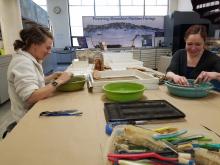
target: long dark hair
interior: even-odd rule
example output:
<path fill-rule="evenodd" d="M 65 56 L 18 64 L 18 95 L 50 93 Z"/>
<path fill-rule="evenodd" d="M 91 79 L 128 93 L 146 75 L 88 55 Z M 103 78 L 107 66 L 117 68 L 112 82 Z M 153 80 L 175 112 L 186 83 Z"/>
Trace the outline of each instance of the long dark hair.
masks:
<path fill-rule="evenodd" d="M 49 38 L 53 39 L 51 32 L 50 32 L 45 28 L 41 26 L 32 26 L 32 27 L 25 29 L 21 30 L 19 34 L 20 34 L 20 36 L 21 40 L 15 40 L 14 45 L 13 43 L 14 49 L 15 51 L 19 49 L 26 50 L 33 44 L 41 44 L 45 42 L 47 38 Z"/>

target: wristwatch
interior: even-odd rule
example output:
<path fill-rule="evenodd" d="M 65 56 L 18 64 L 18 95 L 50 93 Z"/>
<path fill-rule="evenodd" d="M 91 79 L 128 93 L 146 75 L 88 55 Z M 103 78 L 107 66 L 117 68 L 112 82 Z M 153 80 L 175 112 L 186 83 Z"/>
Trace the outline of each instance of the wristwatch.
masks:
<path fill-rule="evenodd" d="M 58 86 L 58 82 L 55 80 L 54 80 L 51 82 L 52 86 L 57 87 Z"/>

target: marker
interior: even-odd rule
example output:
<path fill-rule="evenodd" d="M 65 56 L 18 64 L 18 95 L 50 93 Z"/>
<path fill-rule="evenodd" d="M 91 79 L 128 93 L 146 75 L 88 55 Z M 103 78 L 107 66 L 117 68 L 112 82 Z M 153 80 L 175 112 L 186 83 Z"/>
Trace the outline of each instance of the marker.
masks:
<path fill-rule="evenodd" d="M 146 124 L 147 121 L 142 120 L 144 121 L 139 120 L 141 121 L 131 121 L 127 123 L 130 124 L 139 125 Z"/>

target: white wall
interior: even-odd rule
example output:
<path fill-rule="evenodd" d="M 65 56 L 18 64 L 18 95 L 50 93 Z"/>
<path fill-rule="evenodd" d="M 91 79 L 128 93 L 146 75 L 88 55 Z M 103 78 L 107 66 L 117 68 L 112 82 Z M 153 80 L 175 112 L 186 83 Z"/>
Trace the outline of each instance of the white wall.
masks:
<path fill-rule="evenodd" d="M 175 11 L 192 11 L 193 7 L 192 8 L 191 0 L 169 0 L 169 4 L 168 15 L 170 15 Z"/>
<path fill-rule="evenodd" d="M 7 0 L 9 1 L 4 0 L 0 0 L 0 14 L 1 30 L 4 48 L 6 54 L 10 54 L 14 53 L 14 49 L 13 44 L 16 39 L 19 39 L 19 31 L 23 28 L 22 25 L 21 13 L 19 0 Z"/>
<path fill-rule="evenodd" d="M 192 11 L 193 7 L 192 9 L 192 5 L 191 0 L 178 0 L 178 11 Z"/>
<path fill-rule="evenodd" d="M 169 0 L 169 6 L 168 11 L 168 15 L 171 15 L 173 12 L 178 10 L 178 0 Z"/>
<path fill-rule="evenodd" d="M 68 0 L 47 0 L 47 4 L 49 19 L 52 25 L 54 36 L 54 46 L 57 48 L 64 48 L 65 46 L 69 46 L 71 45 L 70 32 L 68 13 Z M 192 11 L 192 9 L 191 0 L 169 0 L 170 7 L 169 8 L 169 15 L 171 15 L 173 11 Z M 61 12 L 60 14 L 56 14 L 53 12 L 53 8 L 56 6 L 60 6 L 62 11 Z"/>
<path fill-rule="evenodd" d="M 66 46 L 71 46 L 70 31 L 68 13 L 68 0 L 47 0 L 47 8 L 50 22 L 51 22 L 53 30 L 54 38 L 54 47 L 57 48 L 63 48 Z M 55 6 L 59 6 L 61 8 L 61 12 L 60 14 L 56 14 L 52 11 Z"/>

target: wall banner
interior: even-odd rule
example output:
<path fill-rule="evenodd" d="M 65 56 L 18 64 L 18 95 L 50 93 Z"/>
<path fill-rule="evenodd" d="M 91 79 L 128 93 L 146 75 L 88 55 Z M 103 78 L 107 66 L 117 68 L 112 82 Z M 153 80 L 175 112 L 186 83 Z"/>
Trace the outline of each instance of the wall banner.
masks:
<path fill-rule="evenodd" d="M 164 16 L 145 16 L 147 17 L 139 16 L 99 16 L 101 17 L 83 16 L 83 28 L 84 36 L 86 39 L 89 48 L 96 47 L 99 43 L 104 42 L 109 46 L 128 47 L 149 47 L 158 46 L 164 39 Z"/>

